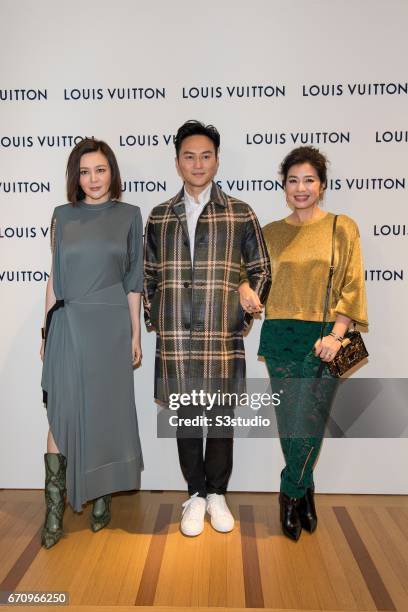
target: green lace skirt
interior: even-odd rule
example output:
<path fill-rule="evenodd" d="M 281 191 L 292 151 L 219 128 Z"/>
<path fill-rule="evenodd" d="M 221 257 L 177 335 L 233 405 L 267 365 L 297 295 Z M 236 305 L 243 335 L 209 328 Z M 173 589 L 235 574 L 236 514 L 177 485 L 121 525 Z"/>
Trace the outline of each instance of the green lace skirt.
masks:
<path fill-rule="evenodd" d="M 322 361 L 314 355 L 313 349 L 315 342 L 320 338 L 321 322 L 296 320 L 292 319 L 266 319 L 263 323 L 258 354 L 268 360 L 271 366 L 276 367 L 275 377 L 315 377 Z M 324 332 L 326 336 L 331 330 L 334 323 L 327 323 Z"/>
<path fill-rule="evenodd" d="M 339 379 L 333 378 L 320 358 L 314 355 L 313 348 L 316 341 L 320 336 L 321 324 L 317 322 L 294 320 L 265 320 L 262 327 L 259 351 L 259 356 L 264 356 L 271 382 L 272 390 L 280 393 L 280 404 L 275 409 L 280 440 L 286 464 L 281 476 L 281 491 L 292 497 L 300 498 L 304 496 L 308 487 L 313 487 L 313 468 L 318 456 Z M 333 328 L 333 322 L 326 325 L 325 336 Z"/>

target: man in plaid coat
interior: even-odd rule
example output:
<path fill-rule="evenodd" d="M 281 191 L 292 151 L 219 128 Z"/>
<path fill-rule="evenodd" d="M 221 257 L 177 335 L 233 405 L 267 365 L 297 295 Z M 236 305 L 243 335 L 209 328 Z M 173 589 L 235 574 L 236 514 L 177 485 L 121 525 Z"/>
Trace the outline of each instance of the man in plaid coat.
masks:
<path fill-rule="evenodd" d="M 155 330 L 157 335 L 155 373 L 155 399 L 167 404 L 173 395 L 201 387 L 207 391 L 232 390 L 239 387 L 245 377 L 245 357 L 242 333 L 254 313 L 261 309 L 269 291 L 271 276 L 268 253 L 257 218 L 249 205 L 224 193 L 213 181 L 218 168 L 219 133 L 215 128 L 196 121 L 188 121 L 178 130 L 175 141 L 177 170 L 184 183 L 182 190 L 174 197 L 153 209 L 147 223 L 145 235 L 145 269 L 144 310 L 147 327 Z M 199 427 L 200 433 L 187 437 L 178 434 L 177 440 L 181 469 L 187 481 L 190 497 L 183 505 L 181 531 L 186 535 L 198 535 L 203 530 L 205 510 L 210 513 L 212 526 L 219 531 L 231 531 L 235 522 L 226 504 L 224 495 L 232 469 L 232 437 L 207 436 L 204 458 L 202 431 Z M 240 297 L 241 268 L 245 268 L 248 282 Z M 183 414 L 192 417 L 196 413 L 179 409 L 178 418 Z"/>

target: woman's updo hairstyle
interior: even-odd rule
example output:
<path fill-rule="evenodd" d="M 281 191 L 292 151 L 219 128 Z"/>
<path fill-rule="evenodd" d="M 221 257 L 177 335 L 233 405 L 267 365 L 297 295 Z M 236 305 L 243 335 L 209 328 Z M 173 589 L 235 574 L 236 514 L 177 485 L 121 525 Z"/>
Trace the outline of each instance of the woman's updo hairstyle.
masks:
<path fill-rule="evenodd" d="M 286 183 L 289 171 L 292 166 L 301 164 L 308 163 L 314 168 L 324 189 L 327 187 L 327 170 L 328 160 L 317 148 L 310 146 L 301 146 L 290 151 L 283 160 L 280 167 L 280 174 L 283 180 L 284 186 Z"/>

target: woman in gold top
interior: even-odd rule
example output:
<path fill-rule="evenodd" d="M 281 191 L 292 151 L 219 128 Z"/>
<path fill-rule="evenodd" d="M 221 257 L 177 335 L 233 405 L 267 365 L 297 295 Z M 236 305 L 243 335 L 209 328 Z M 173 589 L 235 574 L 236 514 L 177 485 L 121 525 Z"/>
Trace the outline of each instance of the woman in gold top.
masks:
<path fill-rule="evenodd" d="M 266 305 L 266 312 L 261 334 L 259 355 L 264 356 L 271 379 L 279 378 L 280 389 L 284 390 L 277 413 L 279 434 L 286 465 L 281 475 L 280 513 L 283 533 L 295 541 L 300 537 L 302 527 L 311 533 L 316 529 L 317 519 L 314 502 L 313 468 L 321 447 L 324 431 L 336 387 L 336 380 L 331 377 L 324 364 L 334 358 L 340 348 L 343 337 L 352 322 L 367 326 L 366 300 L 363 267 L 358 227 L 354 221 L 345 215 L 339 215 L 337 219 L 333 283 L 323 339 L 320 340 L 326 290 L 331 257 L 334 214 L 321 210 L 320 205 L 327 182 L 327 159 L 314 147 L 300 147 L 290 152 L 283 161 L 280 169 L 283 180 L 287 203 L 293 212 L 287 217 L 267 225 L 263 230 L 272 266 L 272 285 Z M 240 289 L 242 307 L 252 312 L 260 306 L 251 302 L 248 283 L 243 283 Z"/>

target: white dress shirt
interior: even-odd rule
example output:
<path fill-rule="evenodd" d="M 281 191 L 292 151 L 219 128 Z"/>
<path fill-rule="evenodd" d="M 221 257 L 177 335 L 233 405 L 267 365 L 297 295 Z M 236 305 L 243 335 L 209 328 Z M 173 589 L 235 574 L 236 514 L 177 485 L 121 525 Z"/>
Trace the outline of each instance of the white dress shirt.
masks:
<path fill-rule="evenodd" d="M 189 194 L 184 187 L 184 199 L 190 245 L 191 261 L 194 262 L 194 248 L 196 227 L 198 219 L 202 212 L 205 206 L 209 202 L 212 186 L 211 182 L 198 196 L 198 202 Z"/>

